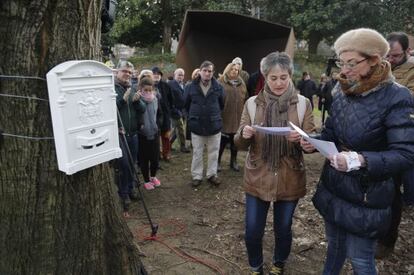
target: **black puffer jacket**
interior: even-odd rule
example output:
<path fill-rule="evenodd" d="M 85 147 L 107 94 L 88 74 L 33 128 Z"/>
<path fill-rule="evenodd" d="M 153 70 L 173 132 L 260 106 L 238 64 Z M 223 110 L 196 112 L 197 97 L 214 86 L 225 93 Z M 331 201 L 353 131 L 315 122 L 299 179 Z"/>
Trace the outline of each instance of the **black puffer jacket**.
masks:
<path fill-rule="evenodd" d="M 389 227 L 391 216 L 391 206 L 394 195 L 394 185 L 392 177 L 400 173 L 414 164 L 414 101 L 407 88 L 394 83 L 388 83 L 365 95 L 355 96 L 346 96 L 339 89 L 339 84 L 335 88 L 336 92 L 328 120 L 322 133 L 322 139 L 332 141 L 337 145 L 339 151 L 349 150 L 356 151 L 364 156 L 368 167 L 359 170 L 346 173 L 337 171 L 327 163 L 325 164 L 317 190 L 313 198 L 313 203 L 325 220 L 361 237 L 377 238 L 383 235 Z"/>

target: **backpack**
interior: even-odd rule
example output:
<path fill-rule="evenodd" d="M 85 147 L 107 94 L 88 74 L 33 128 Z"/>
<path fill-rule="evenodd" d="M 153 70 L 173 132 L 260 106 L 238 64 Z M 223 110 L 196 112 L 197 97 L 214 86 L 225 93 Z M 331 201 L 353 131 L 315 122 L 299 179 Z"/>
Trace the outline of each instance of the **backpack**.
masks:
<path fill-rule="evenodd" d="M 304 117 L 306 110 L 306 98 L 298 93 L 297 114 L 298 112 L 299 123 L 301 128 L 302 126 Z M 255 100 L 257 96 L 253 96 L 248 99 L 246 103 L 247 105 L 247 110 L 251 120 L 252 125 L 254 123 L 256 111 L 256 103 L 253 101 Z"/>

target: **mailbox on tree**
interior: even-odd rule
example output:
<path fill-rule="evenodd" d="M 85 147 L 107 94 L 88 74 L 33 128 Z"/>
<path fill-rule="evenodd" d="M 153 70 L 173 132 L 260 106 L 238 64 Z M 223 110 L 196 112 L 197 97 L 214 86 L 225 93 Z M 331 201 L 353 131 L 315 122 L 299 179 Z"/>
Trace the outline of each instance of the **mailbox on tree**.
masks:
<path fill-rule="evenodd" d="M 116 94 L 114 90 L 114 79 L 112 70 L 100 62 L 88 60 L 82 61 L 68 61 L 58 65 L 48 72 L 47 79 L 50 106 L 52 118 L 55 144 L 59 169 L 69 175 L 115 158 L 122 156 L 119 146 L 116 101 Z"/>

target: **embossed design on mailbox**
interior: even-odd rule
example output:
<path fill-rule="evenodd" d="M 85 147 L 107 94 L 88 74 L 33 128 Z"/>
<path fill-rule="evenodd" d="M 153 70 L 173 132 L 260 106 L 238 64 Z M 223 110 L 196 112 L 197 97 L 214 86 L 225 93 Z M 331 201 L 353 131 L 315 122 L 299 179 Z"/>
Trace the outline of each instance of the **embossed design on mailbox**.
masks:
<path fill-rule="evenodd" d="M 78 102 L 79 104 L 79 112 L 80 120 L 86 124 L 93 123 L 97 121 L 101 118 L 103 112 L 102 112 L 101 108 L 100 103 L 102 100 L 102 98 L 98 97 L 94 91 L 92 90 L 87 90 L 85 96 Z"/>
<path fill-rule="evenodd" d="M 119 147 L 117 118 L 116 95 L 114 88 L 114 79 L 112 70 L 100 62 L 88 60 L 82 61 L 68 61 L 58 65 L 48 72 L 47 76 L 49 97 L 53 126 L 54 136 L 59 169 L 69 175 L 109 160 L 121 157 L 122 153 Z"/>

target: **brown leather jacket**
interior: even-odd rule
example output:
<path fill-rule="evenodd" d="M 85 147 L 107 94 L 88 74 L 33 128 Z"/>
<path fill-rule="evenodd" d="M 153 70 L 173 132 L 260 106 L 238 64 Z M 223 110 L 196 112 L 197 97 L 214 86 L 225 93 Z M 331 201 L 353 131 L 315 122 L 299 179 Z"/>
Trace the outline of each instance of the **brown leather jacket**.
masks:
<path fill-rule="evenodd" d="M 249 150 L 245 161 L 244 176 L 244 184 L 245 192 L 262 200 L 267 201 L 275 201 L 282 200 L 289 201 L 298 199 L 302 197 L 306 194 L 306 181 L 304 160 L 302 153 L 299 158 L 287 157 L 283 157 L 279 170 L 275 172 L 270 170 L 267 165 L 261 157 L 262 147 L 264 140 L 264 135 L 260 133 L 256 133 L 251 139 L 244 139 L 241 134 L 243 129 L 246 125 L 252 125 L 247 108 L 247 104 L 245 104 L 241 119 L 240 125 L 234 139 L 237 147 L 241 150 Z M 308 133 L 314 131 L 315 126 L 310 101 L 306 98 L 306 110 L 301 128 Z M 256 106 L 255 123 L 259 125 L 264 122 L 265 102 L 263 92 L 260 92 L 255 100 Z M 297 104 L 292 104 L 288 110 L 288 116 L 289 120 L 296 125 L 300 125 L 297 110 Z"/>

